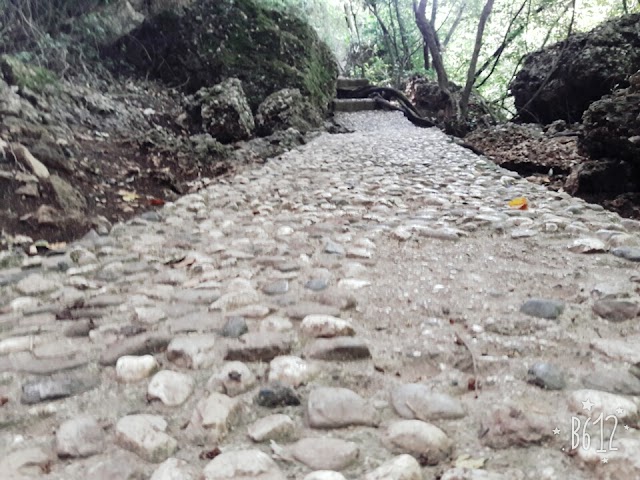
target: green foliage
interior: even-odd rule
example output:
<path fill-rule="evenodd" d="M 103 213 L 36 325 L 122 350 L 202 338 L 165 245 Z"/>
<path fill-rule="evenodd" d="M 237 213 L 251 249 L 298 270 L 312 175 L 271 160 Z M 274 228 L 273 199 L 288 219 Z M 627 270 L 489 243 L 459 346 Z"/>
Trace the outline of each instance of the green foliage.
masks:
<path fill-rule="evenodd" d="M 403 80 L 415 72 L 433 78 L 433 70 L 425 70 L 421 36 L 416 26 L 412 0 L 262 0 L 263 4 L 296 11 L 306 16 L 333 50 L 339 60 L 343 74 L 355 76 L 364 75 L 376 83 L 402 86 Z M 507 87 L 523 56 L 542 47 L 562 40 L 566 37 L 572 17 L 572 0 L 495 0 L 494 8 L 488 22 L 478 64 L 479 68 L 488 63 L 475 81 L 478 92 L 497 108 L 508 112 L 511 108 Z M 450 80 L 460 85 L 464 84 L 476 34 L 478 18 L 486 0 L 439 0 L 435 25 L 443 50 L 444 61 Z M 640 12 L 640 2 L 628 0 L 584 0 L 577 5 L 572 30 L 577 32 L 590 30 L 603 21 L 626 13 Z M 496 60 L 491 60 L 503 41 L 507 44 Z M 427 18 L 431 17 L 431 0 L 426 8 Z"/>
<path fill-rule="evenodd" d="M 4 55 L 0 56 L 0 70 L 3 75 L 9 84 L 18 86 L 24 88 L 28 88 L 36 92 L 42 92 L 46 87 L 51 85 L 55 86 L 58 80 L 55 74 L 49 70 L 43 67 L 29 65 L 24 62 L 29 60 L 30 56 L 25 54 L 16 56 Z"/>

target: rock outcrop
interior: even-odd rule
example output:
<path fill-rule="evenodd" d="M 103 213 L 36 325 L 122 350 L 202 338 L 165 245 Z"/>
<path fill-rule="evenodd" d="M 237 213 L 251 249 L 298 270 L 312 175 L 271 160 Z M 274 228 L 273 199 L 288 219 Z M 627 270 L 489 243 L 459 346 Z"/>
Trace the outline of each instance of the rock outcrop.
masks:
<path fill-rule="evenodd" d="M 591 158 L 575 168 L 567 180 L 566 188 L 570 193 L 588 198 L 595 196 L 612 198 L 610 206 L 627 214 L 637 214 L 637 200 L 640 195 L 640 166 L 637 161 L 640 157 L 640 70 L 628 79 L 629 88 L 619 89 L 591 104 L 583 116 L 583 135 L 579 144 L 580 150 Z"/>
<path fill-rule="evenodd" d="M 640 14 L 632 14 L 608 21 L 589 32 L 572 35 L 567 41 L 558 43 L 527 55 L 522 67 L 511 84 L 510 89 L 515 101 L 519 119 L 524 122 L 547 123 L 560 119 L 570 122 L 580 121 L 583 113 L 591 103 L 608 94 L 615 88 L 628 86 L 627 77 L 640 68 Z"/>
<path fill-rule="evenodd" d="M 321 125 L 322 119 L 318 112 L 309 104 L 298 89 L 283 89 L 270 95 L 260 105 L 256 114 L 257 132 L 260 135 L 270 135 L 278 131 L 294 128 L 299 131 L 304 132 Z"/>
<path fill-rule="evenodd" d="M 193 123 L 217 140 L 223 143 L 228 143 L 247 139 L 251 136 L 255 127 L 255 122 L 242 87 L 242 82 L 234 77 L 210 88 L 202 88 L 189 99 L 188 111 Z"/>
<path fill-rule="evenodd" d="M 219 82 L 226 78 L 235 77 L 242 81 L 250 106 L 254 111 L 268 95 L 284 88 L 298 88 L 316 108 L 324 110 L 335 92 L 337 69 L 332 53 L 307 23 L 286 13 L 267 9 L 254 0 L 203 0 L 183 9 L 164 11 L 146 21 L 138 28 L 112 46 L 109 51 L 118 61 L 122 58 L 137 70 L 175 86 L 183 86 L 191 93 Z"/>

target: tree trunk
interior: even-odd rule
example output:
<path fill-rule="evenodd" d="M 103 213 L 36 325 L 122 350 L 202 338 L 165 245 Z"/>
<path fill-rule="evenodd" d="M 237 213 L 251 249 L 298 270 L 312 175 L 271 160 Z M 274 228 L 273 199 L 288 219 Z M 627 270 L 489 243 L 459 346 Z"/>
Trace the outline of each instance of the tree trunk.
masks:
<path fill-rule="evenodd" d="M 469 66 L 466 83 L 461 96 L 460 105 L 460 114 L 462 119 L 466 119 L 468 112 L 468 105 L 472 88 L 473 88 L 478 60 L 479 54 L 481 49 L 484 31 L 487 22 L 493 8 L 494 0 L 487 0 L 487 1 L 482 11 L 479 21 L 474 49 Z"/>
<path fill-rule="evenodd" d="M 414 12 L 417 24 L 425 43 L 428 47 L 433 63 L 433 67 L 436 72 L 439 86 L 441 90 L 450 96 L 449 89 L 449 82 L 442 58 L 441 53 L 437 39 L 437 34 L 433 26 L 427 18 L 425 14 L 426 4 L 426 0 L 420 0 L 419 4 L 414 0 Z"/>
<path fill-rule="evenodd" d="M 404 63 L 403 67 L 406 69 L 412 69 L 413 65 L 411 57 L 411 52 L 408 45 L 408 41 L 407 36 L 406 27 L 402 18 L 398 3 L 398 0 L 393 0 L 396 15 L 398 24 L 399 33 L 401 38 L 401 42 L 402 46 L 404 59 L 403 63 Z"/>

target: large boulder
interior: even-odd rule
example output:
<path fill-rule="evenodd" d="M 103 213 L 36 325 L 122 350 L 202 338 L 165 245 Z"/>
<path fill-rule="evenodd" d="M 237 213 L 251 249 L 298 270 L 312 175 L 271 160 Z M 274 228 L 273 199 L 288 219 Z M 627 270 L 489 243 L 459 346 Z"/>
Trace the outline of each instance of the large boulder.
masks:
<path fill-rule="evenodd" d="M 640 69 L 640 14 L 632 14 L 608 21 L 589 32 L 572 35 L 567 41 L 555 44 L 526 56 L 522 67 L 510 85 L 519 119 L 525 122 L 548 123 L 561 119 L 570 122 L 580 121 L 583 113 L 592 102 L 611 92 L 616 86 L 627 87 L 627 76 Z"/>
<path fill-rule="evenodd" d="M 305 132 L 322 124 L 322 118 L 302 95 L 299 89 L 283 89 L 268 96 L 260 105 L 256 114 L 257 134 L 265 136 L 270 135 L 277 131 L 286 130 L 290 127 L 302 132 Z"/>
<path fill-rule="evenodd" d="M 408 79 L 404 89 L 407 97 L 423 117 L 434 119 L 438 125 L 448 133 L 461 137 L 479 127 L 486 127 L 495 123 L 490 112 L 482 98 L 473 92 L 469 101 L 469 111 L 466 120 L 462 122 L 455 118 L 455 112 L 452 108 L 447 94 L 442 91 L 437 83 L 421 75 L 414 75 Z M 459 103 L 461 98 L 462 88 L 450 81 L 449 91 L 454 102 Z"/>
<path fill-rule="evenodd" d="M 236 77 L 242 81 L 250 105 L 253 112 L 268 95 L 284 88 L 297 88 L 310 99 L 312 105 L 324 111 L 335 92 L 337 66 L 330 50 L 306 22 L 287 13 L 268 9 L 255 0 L 202 0 L 182 9 L 164 11 L 148 19 L 138 28 L 115 43 L 109 51 L 116 62 L 123 60 L 139 71 L 175 86 L 183 86 L 190 93 L 217 83 L 225 78 Z"/>
<path fill-rule="evenodd" d="M 566 187 L 570 193 L 582 196 L 597 195 L 609 198 L 619 196 L 631 198 L 640 192 L 640 117 L 640 70 L 628 79 L 629 88 L 619 89 L 591 104 L 583 116 L 583 135 L 579 144 L 580 150 L 591 158 L 574 170 L 568 179 Z M 628 201 L 621 198 L 616 202 L 622 206 Z"/>
<path fill-rule="evenodd" d="M 231 78 L 210 88 L 202 88 L 189 99 L 188 111 L 193 122 L 200 125 L 204 132 L 208 133 L 217 140 L 223 143 L 229 143 L 246 139 L 252 136 L 255 125 L 253 116 L 242 87 L 241 81 L 235 78 Z"/>
<path fill-rule="evenodd" d="M 608 157 L 637 163 L 640 159 L 640 71 L 629 77 L 628 88 L 615 90 L 613 94 L 605 96 L 601 99 L 591 104 L 583 116 L 584 135 L 580 143 L 585 152 L 595 159 Z"/>

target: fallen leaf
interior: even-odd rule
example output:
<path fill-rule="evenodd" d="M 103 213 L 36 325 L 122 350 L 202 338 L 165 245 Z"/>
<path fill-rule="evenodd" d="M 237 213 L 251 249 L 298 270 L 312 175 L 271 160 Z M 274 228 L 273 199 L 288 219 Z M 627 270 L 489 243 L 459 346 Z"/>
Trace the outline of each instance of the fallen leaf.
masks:
<path fill-rule="evenodd" d="M 215 449 L 202 451 L 199 456 L 200 459 L 212 459 L 216 457 L 222 453 L 220 449 L 217 447 L 213 448 Z"/>
<path fill-rule="evenodd" d="M 8 397 L 4 396 L 0 396 L 0 406 L 3 406 L 9 402 L 9 401 Z"/>
<path fill-rule="evenodd" d="M 117 194 L 121 196 L 122 200 L 129 203 L 137 201 L 140 197 L 140 195 L 134 192 L 129 191 L 120 189 L 117 193 Z"/>
<path fill-rule="evenodd" d="M 523 210 L 527 210 L 528 208 L 528 202 L 526 198 L 524 197 L 517 197 L 512 200 L 508 203 L 509 207 L 516 209 Z"/>
<path fill-rule="evenodd" d="M 163 206 L 165 203 L 166 202 L 162 199 L 156 198 L 152 198 L 150 199 L 149 200 L 149 205 L 154 206 Z"/>
<path fill-rule="evenodd" d="M 485 464 L 487 460 L 486 458 L 473 458 L 470 456 L 465 454 L 458 457 L 454 462 L 454 466 L 457 468 L 478 469 L 482 468 Z"/>

